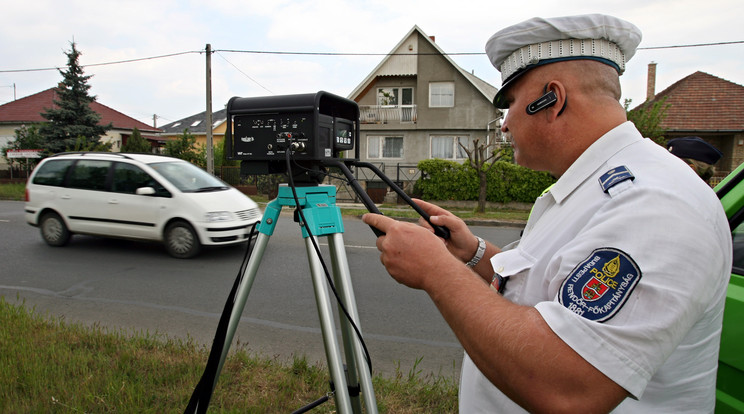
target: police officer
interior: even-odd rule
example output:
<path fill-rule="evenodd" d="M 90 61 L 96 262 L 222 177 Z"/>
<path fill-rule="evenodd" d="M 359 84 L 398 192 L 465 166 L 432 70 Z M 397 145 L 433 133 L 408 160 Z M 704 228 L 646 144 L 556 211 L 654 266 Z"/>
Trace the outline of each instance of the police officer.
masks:
<path fill-rule="evenodd" d="M 585 15 L 547 19 L 535 18 L 501 30 L 488 41 L 485 52 L 502 75 L 502 87 L 493 101 L 498 108 L 509 108 L 501 130 L 510 137 L 517 163 L 536 170 L 550 171 L 559 180 L 536 201 L 521 239 L 501 249 L 473 235 L 461 219 L 432 204 L 418 201 L 434 224 L 448 227 L 452 237 L 440 240 L 425 223 L 406 223 L 368 213 L 362 220 L 386 233 L 376 240 L 383 265 L 398 282 L 427 292 L 466 350 L 460 385 L 460 413 L 523 412 L 712 412 L 715 402 L 715 380 L 725 291 L 731 266 L 731 238 L 722 208 L 712 190 L 687 167 L 662 147 L 643 137 L 627 119 L 620 100 L 619 76 L 641 40 L 640 30 L 624 20 L 604 15 Z"/>
<path fill-rule="evenodd" d="M 701 138 L 696 136 L 685 137 L 672 139 L 667 142 L 667 147 L 670 152 L 684 161 L 708 184 L 715 173 L 715 169 L 714 165 L 719 161 L 723 154 L 715 147 Z"/>

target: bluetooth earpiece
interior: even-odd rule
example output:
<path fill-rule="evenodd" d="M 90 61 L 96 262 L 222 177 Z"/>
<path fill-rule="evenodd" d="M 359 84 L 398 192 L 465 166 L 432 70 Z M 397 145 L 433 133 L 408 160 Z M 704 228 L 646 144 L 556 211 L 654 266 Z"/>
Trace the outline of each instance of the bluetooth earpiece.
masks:
<path fill-rule="evenodd" d="M 546 84 L 543 91 L 543 95 L 539 98 L 531 103 L 526 107 L 526 113 L 529 115 L 533 115 L 538 112 L 542 110 L 550 107 L 554 105 L 557 101 L 557 96 L 554 91 L 547 91 L 548 84 Z M 563 113 L 566 108 L 567 102 L 567 95 L 564 100 L 563 106 L 557 115 L 558 117 Z"/>
<path fill-rule="evenodd" d="M 557 97 L 555 93 L 551 90 L 543 95 L 539 98 L 531 103 L 526 107 L 526 113 L 529 115 L 533 115 L 536 113 L 553 105 L 557 102 Z"/>

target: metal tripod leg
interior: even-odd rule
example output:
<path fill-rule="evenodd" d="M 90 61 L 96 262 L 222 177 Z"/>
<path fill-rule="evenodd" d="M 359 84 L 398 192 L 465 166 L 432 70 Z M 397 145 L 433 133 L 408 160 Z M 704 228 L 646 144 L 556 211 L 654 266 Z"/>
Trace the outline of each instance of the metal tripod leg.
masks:
<path fill-rule="evenodd" d="M 350 382 L 355 383 L 359 382 L 362 390 L 365 404 L 368 413 L 376 413 L 377 409 L 372 380 L 368 367 L 361 341 L 354 331 L 349 321 L 341 318 L 341 326 L 348 366 Z M 348 263 L 341 233 L 336 233 L 328 237 L 331 254 L 335 286 L 342 302 L 351 318 L 357 325 L 357 329 L 361 330 L 358 323 L 359 319 L 356 302 L 352 286 Z M 358 368 L 362 372 L 357 372 Z"/>
<path fill-rule="evenodd" d="M 329 370 L 336 389 L 336 405 L 340 413 L 362 413 L 358 397 L 350 397 L 335 326 L 325 273 L 313 244 L 311 237 L 305 237 L 305 241 Z M 295 205 L 289 201 L 273 201 L 267 206 L 255 245 L 234 299 L 235 303 L 230 317 L 225 339 L 225 345 L 222 351 L 215 378 L 218 378 L 225 361 L 261 260 L 281 210 L 281 205 Z M 370 372 L 365 360 L 360 338 L 352 330 L 351 323 L 344 316 L 340 314 L 341 328 L 349 372 L 349 382 L 355 385 L 359 383 L 368 413 L 377 414 L 377 407 Z M 358 328 L 359 320 L 341 233 L 332 231 L 328 236 L 336 288 L 341 301 Z M 330 206 L 337 208 L 332 200 L 329 204 L 317 203 L 326 208 Z M 321 193 L 332 190 L 321 189 Z M 331 228 L 342 228 L 339 222 L 339 225 Z M 335 187 L 330 187 L 335 192 Z"/>
<path fill-rule="evenodd" d="M 341 353 L 338 340 L 336 335 L 332 309 L 324 272 L 319 260 L 311 239 L 307 236 L 306 241 L 306 246 L 314 288 L 316 300 L 328 366 L 336 391 L 336 401 L 338 408 L 341 413 L 352 413 L 351 400 L 347 391 L 348 387 L 341 356 Z"/>

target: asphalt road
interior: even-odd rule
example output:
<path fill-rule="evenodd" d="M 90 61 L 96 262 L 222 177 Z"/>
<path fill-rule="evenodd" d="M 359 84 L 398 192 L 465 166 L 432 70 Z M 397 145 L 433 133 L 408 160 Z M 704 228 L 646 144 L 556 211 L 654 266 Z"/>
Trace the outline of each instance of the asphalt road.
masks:
<path fill-rule="evenodd" d="M 86 325 L 98 325 L 115 332 L 138 333 L 188 340 L 210 347 L 226 299 L 240 266 L 245 247 L 209 248 L 193 260 L 172 259 L 159 244 L 76 236 L 66 248 L 52 248 L 42 241 L 38 230 L 25 223 L 22 202 L 0 200 L 0 296 L 13 303 L 21 302 L 38 313 Z M 374 372 L 392 376 L 399 370 L 406 375 L 414 368 L 422 373 L 458 378 L 463 349 L 426 294 L 400 285 L 389 276 L 380 263 L 374 233 L 357 218 L 345 218 L 343 236 L 363 334 L 371 355 Z M 264 254 L 244 310 L 232 348 L 241 347 L 252 353 L 288 361 L 295 355 L 305 355 L 309 361 L 326 363 L 304 241 L 290 214 L 283 214 Z M 500 245 L 517 239 L 520 229 L 476 225 L 474 232 Z M 325 239 L 320 238 L 324 259 L 330 262 Z"/>

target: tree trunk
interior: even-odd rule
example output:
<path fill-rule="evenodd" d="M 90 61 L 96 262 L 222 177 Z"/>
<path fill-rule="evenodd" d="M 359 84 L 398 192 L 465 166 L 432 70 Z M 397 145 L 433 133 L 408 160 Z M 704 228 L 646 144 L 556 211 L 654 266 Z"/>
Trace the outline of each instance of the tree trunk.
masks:
<path fill-rule="evenodd" d="M 477 213 L 484 213 L 486 204 L 487 192 L 487 177 L 486 172 L 482 169 L 478 169 L 479 185 L 479 195 L 477 207 Z"/>

